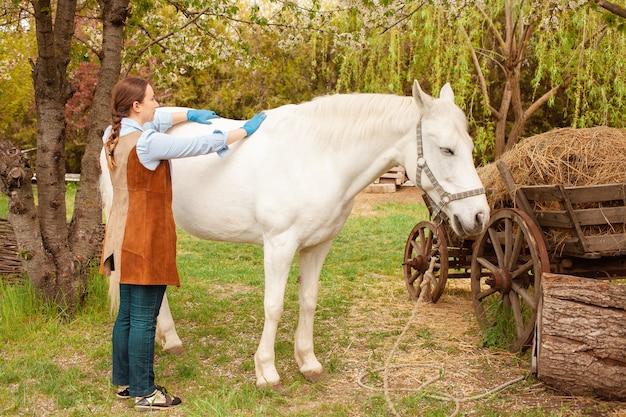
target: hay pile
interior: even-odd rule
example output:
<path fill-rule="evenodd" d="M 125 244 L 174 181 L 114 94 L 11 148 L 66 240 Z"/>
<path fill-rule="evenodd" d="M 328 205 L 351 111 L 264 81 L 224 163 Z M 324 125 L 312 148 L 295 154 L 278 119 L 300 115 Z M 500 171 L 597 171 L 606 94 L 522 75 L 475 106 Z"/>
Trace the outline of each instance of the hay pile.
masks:
<path fill-rule="evenodd" d="M 563 128 L 525 139 L 500 157 L 508 167 L 517 186 L 535 185 L 562 184 L 566 186 L 576 186 L 605 184 L 626 182 L 626 130 L 606 127 L 596 127 L 584 129 Z M 486 190 L 488 200 L 492 208 L 511 207 L 509 193 L 494 162 L 478 169 L 478 173 Z"/>

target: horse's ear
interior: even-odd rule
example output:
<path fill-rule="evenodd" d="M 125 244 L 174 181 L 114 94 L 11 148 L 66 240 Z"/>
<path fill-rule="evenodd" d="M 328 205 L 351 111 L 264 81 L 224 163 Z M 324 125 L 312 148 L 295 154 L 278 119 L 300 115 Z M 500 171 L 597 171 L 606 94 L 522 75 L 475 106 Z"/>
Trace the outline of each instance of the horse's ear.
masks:
<path fill-rule="evenodd" d="M 441 89 L 439 97 L 444 100 L 453 102 L 454 104 L 454 94 L 451 87 L 449 83 L 446 83 Z"/>
<path fill-rule="evenodd" d="M 430 96 L 423 92 L 417 80 L 414 80 L 414 82 L 412 90 L 412 94 L 417 105 L 422 111 L 429 107 L 431 98 Z"/>

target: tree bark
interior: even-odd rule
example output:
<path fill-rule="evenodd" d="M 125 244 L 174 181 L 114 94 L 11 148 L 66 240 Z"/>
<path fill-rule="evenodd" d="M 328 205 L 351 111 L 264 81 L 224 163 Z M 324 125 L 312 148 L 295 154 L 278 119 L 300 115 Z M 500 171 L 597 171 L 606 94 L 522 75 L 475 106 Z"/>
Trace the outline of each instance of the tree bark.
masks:
<path fill-rule="evenodd" d="M 72 311 L 82 297 L 85 281 L 84 276 L 76 280 L 77 268 L 77 261 L 70 248 L 66 221 L 65 186 L 65 160 L 64 156 L 65 128 L 64 111 L 65 105 L 71 94 L 66 75 L 72 36 L 74 32 L 74 20 L 76 9 L 76 0 L 59 0 L 56 5 L 56 13 L 53 20 L 52 12 L 53 8 L 48 0 L 36 1 L 32 1 L 36 25 L 38 56 L 33 68 L 33 76 L 38 132 L 36 170 L 38 189 L 38 216 L 20 218 L 20 222 L 36 221 L 38 217 L 41 243 L 36 236 L 17 238 L 27 245 L 23 248 L 33 254 L 33 258 L 26 259 L 26 270 L 33 284 L 48 297 Z M 52 262 L 43 267 L 32 260 L 44 255 L 43 250 Z M 40 286 L 45 277 L 51 275 L 51 268 L 54 280 L 47 285 Z M 21 234 L 20 230 L 14 226 L 17 234 Z"/>
<path fill-rule="evenodd" d="M 604 398 L 622 400 L 626 399 L 626 291 L 626 285 L 585 278 L 554 274 L 545 274 L 542 278 L 542 306 L 538 323 L 538 341 L 537 376 L 544 382 L 567 394 L 600 396 Z"/>
<path fill-rule="evenodd" d="M 99 164 L 99 157 L 102 146 L 102 138 L 105 127 L 111 122 L 111 110 L 110 105 L 112 89 L 119 78 L 121 70 L 121 55 L 123 47 L 123 33 L 128 11 L 128 0 L 101 0 L 99 4 L 103 15 L 103 32 L 102 51 L 100 55 L 101 64 L 91 112 L 91 123 L 88 135 L 87 145 L 81 163 L 81 180 L 77 191 L 73 217 L 70 226 L 70 239 L 72 250 L 79 258 L 83 262 L 99 255 L 104 229 L 102 223 L 102 204 L 99 189 L 99 179 L 101 171 Z"/>

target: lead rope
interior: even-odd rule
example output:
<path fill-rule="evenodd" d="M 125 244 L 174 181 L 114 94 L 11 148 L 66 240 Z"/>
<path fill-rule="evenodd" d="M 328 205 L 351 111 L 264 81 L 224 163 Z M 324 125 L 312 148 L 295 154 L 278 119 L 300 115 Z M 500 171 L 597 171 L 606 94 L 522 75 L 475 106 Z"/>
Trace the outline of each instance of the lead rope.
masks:
<path fill-rule="evenodd" d="M 415 176 L 417 186 L 423 189 L 421 182 L 421 177 L 422 171 L 426 173 L 426 175 L 440 197 L 440 201 L 435 206 L 431 214 L 431 218 L 436 218 L 443 208 L 445 206 L 452 201 L 478 195 L 485 194 L 485 191 L 483 187 L 472 190 L 451 194 L 445 191 L 433 174 L 423 154 L 423 150 L 421 124 L 421 118 L 416 127 L 417 153 L 416 175 Z"/>
<path fill-rule="evenodd" d="M 362 382 L 363 377 L 368 373 L 362 373 L 357 382 L 361 387 L 374 391 L 383 391 L 386 404 L 395 417 L 401 417 L 395 408 L 389 394 L 393 391 L 399 392 L 402 391 L 419 391 L 431 384 L 442 379 L 445 374 L 445 370 L 442 365 L 420 364 L 392 364 L 393 358 L 403 337 L 407 332 L 418 313 L 419 307 L 422 303 L 419 298 L 415 304 L 410 317 L 397 339 L 386 360 L 384 367 L 375 369 L 371 371 L 373 373 L 383 371 L 383 389 L 368 386 Z M 439 371 L 437 375 L 425 381 L 418 388 L 389 388 L 389 370 L 402 368 L 406 367 L 418 367 L 435 369 Z M 456 397 L 444 393 L 439 395 L 431 394 L 426 394 L 424 396 L 442 401 L 449 401 L 455 403 L 455 408 L 453 412 L 449 417 L 456 417 L 460 411 L 462 403 L 473 401 L 484 398 L 526 379 L 527 375 L 523 375 L 502 384 L 484 393 L 468 397 Z M 429 270 L 424 273 L 424 279 L 431 278 L 435 262 L 431 259 Z"/>
<path fill-rule="evenodd" d="M 445 370 L 442 365 L 420 364 L 409 363 L 393 365 L 391 362 L 402 339 L 411 325 L 418 312 L 421 303 L 417 300 L 410 317 L 388 355 L 384 367 L 373 369 L 371 373 L 383 371 L 383 388 L 378 388 L 369 386 L 363 383 L 363 379 L 369 372 L 363 372 L 357 381 L 360 387 L 373 391 L 383 391 L 385 396 L 385 403 L 394 416 L 401 417 L 394 407 L 390 394 L 391 392 L 412 391 L 418 392 L 431 384 L 440 380 L 445 374 Z M 414 367 L 437 369 L 439 374 L 429 379 L 416 388 L 389 388 L 389 373 L 390 369 L 408 368 L 406 367 L 416 368 Z M 447 417 L 456 417 L 461 410 L 461 404 L 482 399 L 511 386 L 526 379 L 528 375 L 523 375 L 497 386 L 482 394 L 474 395 L 467 397 L 454 397 L 445 393 L 437 395 L 433 394 L 425 394 L 426 397 L 437 400 L 454 402 L 454 411 Z"/>

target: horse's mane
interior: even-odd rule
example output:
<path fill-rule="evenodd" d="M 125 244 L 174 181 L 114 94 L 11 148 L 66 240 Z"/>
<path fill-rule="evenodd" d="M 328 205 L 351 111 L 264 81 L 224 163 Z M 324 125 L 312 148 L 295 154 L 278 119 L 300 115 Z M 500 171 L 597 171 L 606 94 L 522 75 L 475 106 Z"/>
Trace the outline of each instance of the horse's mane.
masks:
<path fill-rule="evenodd" d="M 356 93 L 352 94 L 340 94 L 321 96 L 310 101 L 295 105 L 290 105 L 275 109 L 283 112 L 283 122 L 297 126 L 297 131 L 306 131 L 311 134 L 305 136 L 326 142 L 331 143 L 335 146 L 342 144 L 349 145 L 353 138 L 366 136 L 372 140 L 380 140 L 380 136 L 398 132 L 403 133 L 414 127 L 419 115 L 412 97 L 408 97 L 386 94 L 377 94 Z"/>

